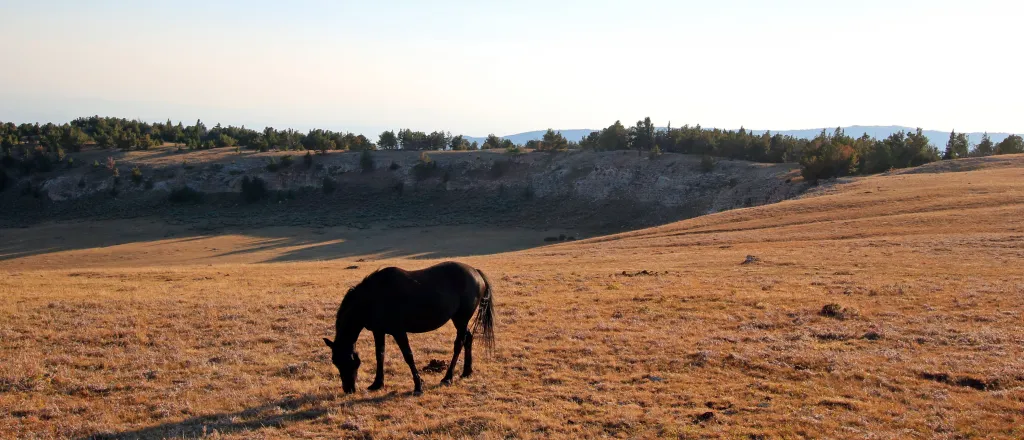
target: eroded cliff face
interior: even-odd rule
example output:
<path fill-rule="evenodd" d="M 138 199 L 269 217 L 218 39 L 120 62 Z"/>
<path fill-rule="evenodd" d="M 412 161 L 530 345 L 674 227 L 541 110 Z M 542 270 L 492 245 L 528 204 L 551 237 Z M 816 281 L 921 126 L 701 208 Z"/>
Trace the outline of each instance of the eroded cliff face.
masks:
<path fill-rule="evenodd" d="M 493 222 L 545 227 L 553 225 L 615 228 L 669 221 L 729 209 L 778 202 L 798 195 L 806 190 L 806 184 L 792 182 L 799 173 L 795 164 L 764 164 L 726 160 L 717 161 L 712 171 L 702 170 L 699 156 L 668 154 L 653 159 L 633 152 L 588 152 L 508 154 L 502 151 L 434 152 L 374 151 L 372 171 L 363 165 L 360 153 L 335 153 L 314 156 L 308 165 L 301 154 L 291 154 L 291 164 L 283 167 L 285 153 L 235 153 L 225 152 L 122 154 L 117 157 L 118 176 L 105 166 L 64 169 L 42 175 L 20 176 L 2 195 L 5 223 L 46 220 L 47 214 L 61 220 L 75 217 L 165 215 L 169 212 L 204 210 L 209 214 L 238 212 L 241 217 L 260 217 L 279 210 L 317 212 L 322 221 L 346 223 L 346 217 L 358 216 L 363 223 L 383 222 L 401 225 L 487 222 L 490 217 L 501 216 Z M 242 182 L 246 177 L 263 179 L 268 195 L 255 203 L 242 203 Z M 168 201 L 170 192 L 186 186 L 204 195 L 204 201 L 182 205 Z M 142 173 L 133 178 L 135 167 Z"/>

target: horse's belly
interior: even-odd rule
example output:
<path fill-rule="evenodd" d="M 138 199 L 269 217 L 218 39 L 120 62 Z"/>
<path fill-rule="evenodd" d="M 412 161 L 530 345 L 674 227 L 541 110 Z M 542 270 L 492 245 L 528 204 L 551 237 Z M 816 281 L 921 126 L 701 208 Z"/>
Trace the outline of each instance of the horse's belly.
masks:
<path fill-rule="evenodd" d="M 383 330 L 388 333 L 421 333 L 433 331 L 445 325 L 453 316 L 455 310 L 447 310 L 447 308 L 435 306 L 421 306 L 417 307 L 412 307 L 407 310 L 377 320 Z"/>

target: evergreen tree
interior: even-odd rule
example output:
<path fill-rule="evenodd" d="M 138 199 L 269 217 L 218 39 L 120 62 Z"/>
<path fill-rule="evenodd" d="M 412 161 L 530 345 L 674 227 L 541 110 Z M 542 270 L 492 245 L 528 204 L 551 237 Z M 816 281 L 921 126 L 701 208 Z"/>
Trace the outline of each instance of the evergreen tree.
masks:
<path fill-rule="evenodd" d="M 973 154 L 977 156 L 989 156 L 994 154 L 995 150 L 994 144 L 990 137 L 987 133 L 983 133 L 982 139 L 979 143 L 975 148 Z"/>

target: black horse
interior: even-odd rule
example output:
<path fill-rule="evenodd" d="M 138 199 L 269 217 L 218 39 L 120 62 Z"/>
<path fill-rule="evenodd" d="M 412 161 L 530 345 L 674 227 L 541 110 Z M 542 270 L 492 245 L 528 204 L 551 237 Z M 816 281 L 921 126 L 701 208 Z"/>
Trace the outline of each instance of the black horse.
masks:
<path fill-rule="evenodd" d="M 406 271 L 392 266 L 374 272 L 348 291 L 337 312 L 335 341 L 324 338 L 325 344 L 332 349 L 332 362 L 338 368 L 345 394 L 354 392 L 360 359 L 353 346 L 363 328 L 372 331 L 375 343 L 376 363 L 376 377 L 369 390 L 379 390 L 384 384 L 385 335 L 392 335 L 411 370 L 414 383 L 414 396 L 422 393 L 421 382 L 406 333 L 421 333 L 436 330 L 451 320 L 457 329 L 452 358 L 441 384 L 449 385 L 462 348 L 466 351 L 462 378 L 472 375 L 472 349 L 475 332 L 487 348 L 493 346 L 493 299 L 490 284 L 482 272 L 465 264 L 454 262 L 445 262 L 422 270 Z M 480 306 L 471 333 L 468 328 L 469 320 Z"/>

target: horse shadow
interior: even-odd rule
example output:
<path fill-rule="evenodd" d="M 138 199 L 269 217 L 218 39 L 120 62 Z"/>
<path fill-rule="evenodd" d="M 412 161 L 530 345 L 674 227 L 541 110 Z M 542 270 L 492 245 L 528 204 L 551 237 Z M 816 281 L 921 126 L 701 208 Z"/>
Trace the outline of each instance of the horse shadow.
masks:
<path fill-rule="evenodd" d="M 215 433 L 225 434 L 251 431 L 269 427 L 281 428 L 293 423 L 318 419 L 326 414 L 331 408 L 368 404 L 372 405 L 384 403 L 403 396 L 411 396 L 411 392 L 391 391 L 385 394 L 350 400 L 334 400 L 335 393 L 317 394 L 306 394 L 288 397 L 264 404 L 235 412 L 198 416 L 176 422 L 170 422 L 154 426 L 118 432 L 105 432 L 77 438 L 81 440 L 99 440 L 185 438 L 198 438 Z"/>

